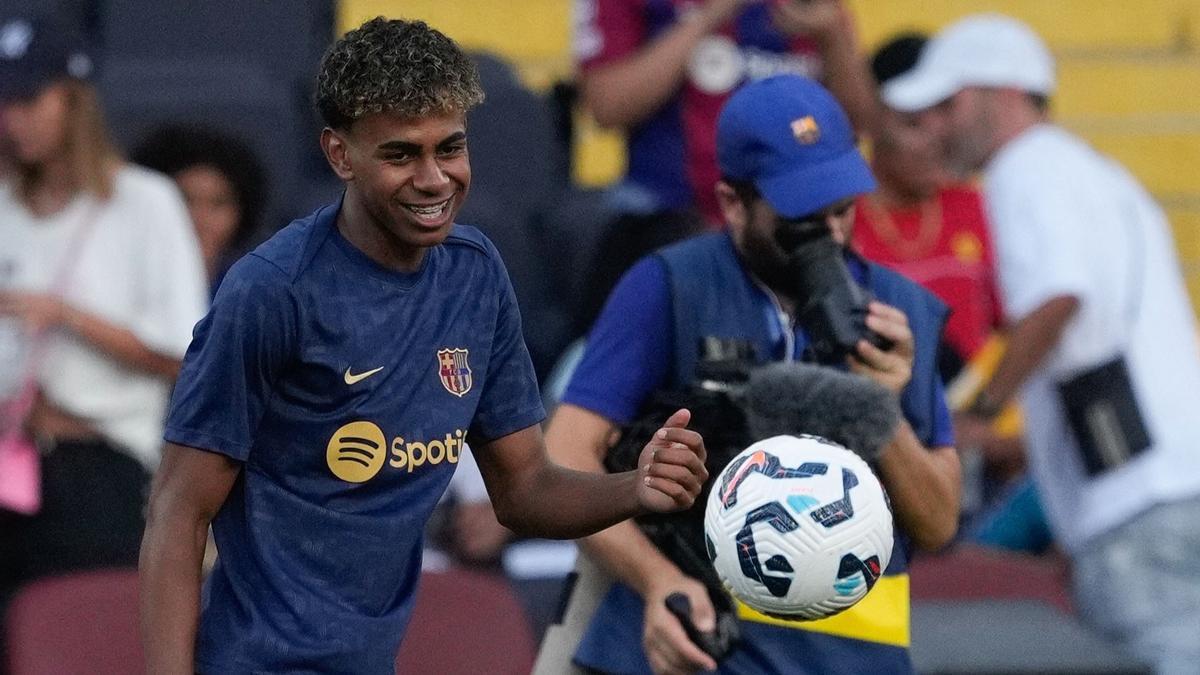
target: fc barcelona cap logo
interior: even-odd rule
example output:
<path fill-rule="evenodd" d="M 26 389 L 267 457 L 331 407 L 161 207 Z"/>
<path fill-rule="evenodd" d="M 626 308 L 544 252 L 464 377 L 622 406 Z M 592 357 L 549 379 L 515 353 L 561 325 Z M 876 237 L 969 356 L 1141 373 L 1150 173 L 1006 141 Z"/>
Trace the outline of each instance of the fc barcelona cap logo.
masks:
<path fill-rule="evenodd" d="M 809 115 L 792 121 L 790 126 L 793 134 L 797 141 L 803 145 L 811 145 L 817 142 L 820 138 L 820 128 L 813 116 Z"/>
<path fill-rule="evenodd" d="M 448 392 L 459 397 L 466 395 L 470 390 L 473 383 L 472 372 L 469 365 L 469 350 L 462 348 L 437 350 L 438 373 L 441 383 Z"/>

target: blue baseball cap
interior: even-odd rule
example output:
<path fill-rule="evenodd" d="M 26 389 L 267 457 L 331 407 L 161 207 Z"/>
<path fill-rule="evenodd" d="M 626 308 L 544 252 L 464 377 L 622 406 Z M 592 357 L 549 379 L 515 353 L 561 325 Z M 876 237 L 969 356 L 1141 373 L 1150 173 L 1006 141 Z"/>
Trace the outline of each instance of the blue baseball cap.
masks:
<path fill-rule="evenodd" d="M 93 61 L 80 34 L 48 15 L 0 17 L 0 101 L 28 99 L 36 95 L 41 89 L 55 81 L 68 78 L 87 80 L 94 71 Z"/>
<path fill-rule="evenodd" d="M 876 190 L 876 181 L 857 147 L 854 134 L 845 112 L 828 91 L 813 80 L 797 75 L 779 75 L 747 84 L 734 93 L 722 110 L 717 123 L 717 159 L 722 176 L 730 179 L 751 181 L 774 210 L 784 218 L 796 218 L 818 212 L 842 200 Z"/>

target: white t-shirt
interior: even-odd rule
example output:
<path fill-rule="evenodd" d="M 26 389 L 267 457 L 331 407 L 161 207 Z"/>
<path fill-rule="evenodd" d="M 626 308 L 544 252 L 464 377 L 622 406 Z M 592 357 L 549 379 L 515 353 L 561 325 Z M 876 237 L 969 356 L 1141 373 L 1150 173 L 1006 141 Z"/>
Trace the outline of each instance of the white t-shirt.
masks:
<path fill-rule="evenodd" d="M 16 198 L 11 184 L 0 183 L 0 289 L 50 292 L 73 239 L 94 213 L 90 231 L 84 236 L 64 294 L 68 303 L 131 331 L 151 349 L 181 359 L 189 343 L 193 325 L 203 316 L 208 304 L 207 284 L 196 238 L 180 194 L 167 177 L 128 164 L 117 173 L 113 197 L 103 204 L 90 195 L 80 195 L 61 211 L 47 218 L 35 218 Z M 44 395 L 65 411 L 90 421 L 100 432 L 151 469 L 158 462 L 170 382 L 126 367 L 68 331 L 57 331 L 50 336 L 37 378 Z M 12 394 L 23 374 L 23 362 L 31 352 L 28 337 L 12 317 L 0 317 L 0 396 Z"/>
<path fill-rule="evenodd" d="M 1061 339 L 1023 388 L 1022 398 L 1031 465 L 1052 529 L 1068 551 L 1077 551 L 1084 543 L 1154 504 L 1200 494 L 1200 344 L 1167 219 L 1154 201 L 1123 167 L 1094 151 L 1082 141 L 1057 126 L 1039 124 L 1005 145 L 986 167 L 984 193 L 995 241 L 998 271 L 1006 311 L 1015 322 L 1055 296 L 1072 295 L 1080 300 L 1079 310 L 1066 327 Z M 1132 381 L 1153 447 L 1119 468 L 1089 479 L 1059 402 L 1057 383 L 1125 353 Z"/>

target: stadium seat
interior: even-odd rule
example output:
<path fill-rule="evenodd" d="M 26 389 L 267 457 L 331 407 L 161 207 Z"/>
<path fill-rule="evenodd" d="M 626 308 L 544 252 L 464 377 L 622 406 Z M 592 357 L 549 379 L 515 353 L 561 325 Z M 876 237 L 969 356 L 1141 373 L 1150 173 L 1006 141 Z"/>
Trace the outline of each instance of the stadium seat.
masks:
<path fill-rule="evenodd" d="M 10 675 L 133 675 L 144 671 L 143 656 L 138 631 L 138 585 L 136 569 L 113 569 L 77 573 L 38 580 L 19 590 L 8 608 L 4 623 Z"/>
<path fill-rule="evenodd" d="M 99 3 L 99 31 L 105 54 L 125 58 L 162 58 L 168 56 L 185 60 L 219 60 L 229 64 L 248 64 L 266 69 L 276 77 L 311 85 L 321 55 L 332 37 L 334 13 L 333 0 L 263 0 L 252 2 L 241 0 L 206 0 L 202 2 L 163 2 L 159 0 L 119 0 Z"/>
<path fill-rule="evenodd" d="M 259 157 L 267 171 L 271 198 L 263 222 L 279 224 L 310 211 L 322 202 L 311 203 L 298 187 L 304 175 L 306 163 L 321 164 L 316 168 L 325 169 L 314 134 L 305 133 L 304 115 L 311 106 L 295 97 L 295 92 L 264 68 L 255 64 L 168 57 L 109 57 L 101 73 L 99 85 L 111 127 L 119 144 L 127 148 L 139 142 L 153 129 L 163 124 L 203 123 L 243 140 Z"/>
<path fill-rule="evenodd" d="M 937 600 L 977 600 L 994 599 L 1039 601 L 1064 611 L 1070 611 L 1070 602 L 1066 586 L 1066 572 L 1064 564 L 1057 559 L 1032 556 L 966 545 L 961 545 L 943 554 L 917 557 L 910 567 L 911 596 L 914 602 Z"/>
<path fill-rule="evenodd" d="M 1068 128 L 1074 128 L 1091 142 L 1095 148 L 1119 161 L 1161 200 L 1178 195 L 1197 194 L 1197 178 L 1200 174 L 1200 135 L 1193 129 L 1164 127 L 1160 129 L 1153 128 L 1106 131 L 1102 130 L 1093 131 L 1067 123 Z"/>
<path fill-rule="evenodd" d="M 1200 115 L 1200 97 L 1193 93 L 1200 90 L 1200 60 L 1193 56 L 1181 57 L 1126 58 L 1112 57 L 1082 57 L 1062 58 L 1059 62 L 1059 91 L 1052 97 L 1055 116 L 1088 120 L 1105 119 L 1118 116 L 1145 115 L 1157 117 L 1146 119 L 1148 124 L 1167 116 Z"/>
<path fill-rule="evenodd" d="M 1177 50 L 1187 43 L 1190 19 L 1196 11 L 1192 0 L 1085 0 L 903 0 L 892 2 L 873 0 L 852 0 L 851 4 L 859 18 L 865 44 L 876 45 L 901 28 L 934 30 L 961 17 L 979 12 L 998 11 L 1020 18 L 1034 27 L 1056 51 L 1092 51 L 1111 50 L 1140 53 Z"/>
<path fill-rule="evenodd" d="M 496 52 L 526 67 L 541 70 L 553 78 L 539 84 L 549 85 L 554 79 L 568 75 L 571 64 L 569 53 L 571 10 L 572 3 L 568 0 L 525 0 L 521 2 L 497 2 L 493 0 L 456 0 L 452 3 L 439 0 L 342 0 L 338 5 L 338 26 L 344 32 L 377 15 L 425 20 L 469 49 Z"/>
<path fill-rule="evenodd" d="M 484 103 L 471 112 L 469 122 L 472 181 L 471 192 L 457 221 L 478 227 L 494 242 L 507 266 L 521 310 L 526 340 L 539 376 L 543 378 L 571 339 L 578 295 L 571 292 L 573 285 L 588 277 L 583 263 L 603 221 L 603 210 L 568 183 L 566 142 L 560 138 L 552 101 L 527 89 L 517 78 L 508 60 L 488 54 L 474 54 L 486 96 Z"/>
<path fill-rule="evenodd" d="M 420 579 L 414 612 L 397 657 L 397 672 L 403 675 L 525 675 L 531 670 L 535 653 L 535 646 L 530 625 L 514 592 L 503 577 L 464 569 L 452 569 L 444 572 L 425 572 Z"/>

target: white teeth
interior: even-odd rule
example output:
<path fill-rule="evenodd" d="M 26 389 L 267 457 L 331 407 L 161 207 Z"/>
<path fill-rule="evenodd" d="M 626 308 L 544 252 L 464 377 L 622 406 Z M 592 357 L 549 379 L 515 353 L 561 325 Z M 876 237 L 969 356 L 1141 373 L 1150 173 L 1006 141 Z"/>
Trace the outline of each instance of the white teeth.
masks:
<path fill-rule="evenodd" d="M 449 199 L 439 204 L 427 206 L 406 205 L 406 208 L 415 214 L 422 217 L 429 218 L 437 217 L 444 213 L 450 202 Z"/>

